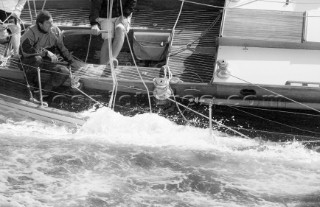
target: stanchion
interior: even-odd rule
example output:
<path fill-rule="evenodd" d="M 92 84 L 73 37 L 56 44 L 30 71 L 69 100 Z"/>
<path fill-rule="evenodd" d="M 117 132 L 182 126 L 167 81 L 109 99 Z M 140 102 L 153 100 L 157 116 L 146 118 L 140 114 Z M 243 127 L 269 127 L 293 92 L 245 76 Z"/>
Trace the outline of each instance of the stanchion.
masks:
<path fill-rule="evenodd" d="M 213 135 L 212 132 L 212 103 L 210 103 L 209 106 L 209 131 L 210 129 L 209 133 L 211 137 Z"/>
<path fill-rule="evenodd" d="M 209 106 L 209 134 L 211 138 L 212 136 L 215 140 L 215 137 L 213 136 L 212 127 L 212 107 L 214 103 L 214 98 L 200 98 L 198 101 L 198 102 L 206 104 Z"/>
<path fill-rule="evenodd" d="M 43 105 L 43 97 L 42 92 L 41 77 L 40 68 L 39 67 L 37 68 L 38 78 L 39 89 L 40 103 L 42 107 Z"/>

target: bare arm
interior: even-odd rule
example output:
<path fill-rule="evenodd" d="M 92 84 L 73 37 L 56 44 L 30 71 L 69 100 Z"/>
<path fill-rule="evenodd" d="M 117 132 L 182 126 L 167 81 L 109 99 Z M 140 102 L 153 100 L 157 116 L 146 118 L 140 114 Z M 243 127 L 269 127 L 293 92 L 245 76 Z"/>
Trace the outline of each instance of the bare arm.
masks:
<path fill-rule="evenodd" d="M 16 4 L 15 9 L 13 13 L 19 18 L 20 18 L 21 12 L 23 9 L 26 2 L 26 0 L 19 0 L 17 6 Z"/>

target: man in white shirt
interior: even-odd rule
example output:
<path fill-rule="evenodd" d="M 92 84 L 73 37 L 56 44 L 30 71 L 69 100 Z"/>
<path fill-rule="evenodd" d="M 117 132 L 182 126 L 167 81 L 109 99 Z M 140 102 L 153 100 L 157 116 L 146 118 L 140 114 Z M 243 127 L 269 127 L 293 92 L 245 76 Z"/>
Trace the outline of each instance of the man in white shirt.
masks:
<path fill-rule="evenodd" d="M 106 0 L 91 0 L 91 5 L 90 14 L 89 18 L 91 26 L 91 30 L 97 35 L 99 34 L 100 28 L 103 30 L 107 30 L 111 34 L 102 34 L 102 38 L 104 39 L 101 49 L 100 64 L 109 64 L 109 45 L 108 41 L 111 40 L 112 50 L 111 56 L 113 60 L 114 67 L 117 67 L 118 63 L 117 58 L 122 48 L 125 39 L 126 33 L 128 33 L 130 29 L 130 25 L 131 21 L 132 13 L 137 4 L 137 0 L 112 0 L 114 1 Z M 108 8 L 112 4 L 111 14 Z"/>
<path fill-rule="evenodd" d="M 11 36 L 11 42 L 13 49 L 13 55 L 19 55 L 19 50 L 21 34 L 20 18 L 21 12 L 24 7 L 26 0 L 0 0 L 0 19 L 2 24 L 6 23 L 4 24 L 11 23 L 8 27 L 9 32 Z"/>

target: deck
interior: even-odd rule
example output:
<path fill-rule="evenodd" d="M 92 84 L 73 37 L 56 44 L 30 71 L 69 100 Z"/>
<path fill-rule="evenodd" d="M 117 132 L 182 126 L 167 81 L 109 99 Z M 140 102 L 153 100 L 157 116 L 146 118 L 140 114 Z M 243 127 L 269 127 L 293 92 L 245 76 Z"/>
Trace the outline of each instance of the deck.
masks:
<path fill-rule="evenodd" d="M 176 26 L 171 51 L 169 58 L 169 66 L 174 76 L 179 77 L 183 82 L 200 83 L 209 83 L 212 77 L 215 63 L 216 49 L 216 39 L 219 35 L 221 16 L 221 12 L 213 7 L 207 10 L 191 10 L 183 11 Z M 139 10 L 134 13 L 132 21 L 132 29 L 129 35 L 131 47 L 133 35 L 135 31 L 167 31 L 171 32 L 178 16 L 179 10 L 169 10 L 155 11 Z M 120 75 L 121 79 L 136 80 L 140 78 L 134 65 L 133 57 L 140 68 L 141 66 L 144 74 L 149 74 L 144 77 L 150 80 L 159 76 L 160 68 L 165 62 L 163 61 L 158 64 L 152 61 L 150 65 L 145 65 L 151 61 L 138 61 L 134 56 L 132 57 L 128 44 L 125 44 L 118 58 L 120 64 L 127 73 Z M 89 9 L 47 9 L 52 13 L 55 22 L 60 28 L 65 29 L 75 28 L 80 29 L 89 29 L 90 25 L 88 19 L 89 13 Z M 90 51 L 88 52 L 88 47 L 83 47 L 83 45 L 89 46 L 90 35 L 84 35 L 76 42 L 68 45 L 68 41 L 72 38 L 66 38 L 66 45 L 79 59 L 84 60 L 88 54 L 88 62 L 97 64 L 101 42 L 101 38 L 95 37 L 91 39 Z M 28 10 L 24 10 L 21 17 L 25 25 L 31 25 L 31 18 Z M 81 47 L 79 47 L 79 41 L 81 41 Z M 33 19 L 35 18 L 33 13 Z"/>

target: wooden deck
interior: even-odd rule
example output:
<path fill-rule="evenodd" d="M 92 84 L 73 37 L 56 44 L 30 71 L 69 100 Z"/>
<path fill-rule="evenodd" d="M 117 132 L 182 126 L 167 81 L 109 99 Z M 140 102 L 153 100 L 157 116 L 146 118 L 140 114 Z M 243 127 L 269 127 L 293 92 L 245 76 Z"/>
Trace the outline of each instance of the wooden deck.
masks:
<path fill-rule="evenodd" d="M 182 12 L 175 30 L 175 34 L 173 40 L 171 53 L 169 57 L 169 66 L 174 76 L 179 77 L 183 82 L 205 83 L 209 83 L 212 77 L 215 63 L 216 45 L 216 39 L 219 35 L 221 15 L 219 10 L 210 8 L 209 10 L 190 10 Z M 132 29 L 129 35 L 131 47 L 132 45 L 133 32 L 143 30 L 147 31 L 166 30 L 170 32 L 173 28 L 180 10 L 146 11 L 140 10 L 134 13 L 132 21 Z M 55 22 L 60 28 L 65 29 L 75 28 L 82 29 L 89 29 L 90 26 L 88 18 L 89 14 L 89 9 L 47 9 L 52 13 Z M 102 40 L 98 37 L 92 37 L 90 44 L 89 53 L 88 48 L 90 37 L 89 35 L 84 35 L 76 40 L 72 37 L 67 37 L 65 41 L 67 46 L 74 54 L 82 60 L 84 60 L 88 52 L 88 62 L 97 64 L 100 47 Z M 125 68 L 126 74 L 121 77 L 129 80 L 140 78 L 135 67 L 130 67 L 134 65 L 133 58 L 126 42 L 119 56 L 119 63 Z M 166 62 L 162 62 L 161 64 L 142 69 L 151 78 L 159 76 L 160 70 L 158 67 Z M 21 17 L 25 24 L 30 25 L 31 21 L 30 15 L 28 10 L 24 10 Z M 138 64 L 139 68 L 145 65 L 136 60 Z"/>

